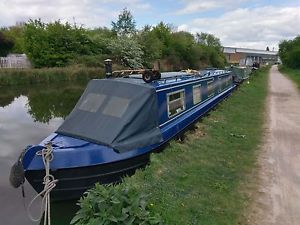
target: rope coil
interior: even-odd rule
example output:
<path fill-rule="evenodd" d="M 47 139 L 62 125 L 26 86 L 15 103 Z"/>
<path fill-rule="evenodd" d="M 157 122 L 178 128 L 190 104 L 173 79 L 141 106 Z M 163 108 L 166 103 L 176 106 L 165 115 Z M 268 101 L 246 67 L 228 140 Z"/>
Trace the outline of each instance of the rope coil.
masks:
<path fill-rule="evenodd" d="M 42 157 L 43 162 L 45 167 L 45 176 L 43 179 L 44 189 L 33 198 L 29 204 L 27 209 L 28 215 L 31 220 L 35 222 L 39 222 L 42 218 L 44 214 L 44 225 L 51 225 L 50 214 L 50 193 L 56 186 L 56 182 L 57 184 L 58 180 L 54 178 L 54 176 L 50 174 L 50 162 L 54 159 L 52 145 L 49 141 L 49 143 L 45 144 L 45 148 L 38 152 L 36 154 Z M 40 215 L 38 218 L 34 218 L 30 212 L 30 209 L 34 201 L 35 202 L 38 197 L 42 197 L 42 203 L 41 208 Z"/>

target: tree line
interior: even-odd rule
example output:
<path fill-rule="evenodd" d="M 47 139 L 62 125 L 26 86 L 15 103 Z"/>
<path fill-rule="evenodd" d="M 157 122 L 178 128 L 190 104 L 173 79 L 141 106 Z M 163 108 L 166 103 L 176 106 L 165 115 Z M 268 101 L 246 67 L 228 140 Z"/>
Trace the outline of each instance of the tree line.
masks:
<path fill-rule="evenodd" d="M 176 70 L 190 68 L 197 69 L 208 66 L 219 67 L 224 67 L 226 60 L 222 52 L 222 47 L 219 39 L 211 34 L 203 33 L 198 33 L 194 35 L 188 32 L 180 31 L 176 31 L 172 25 L 161 22 L 155 26 L 146 25 L 140 31 L 136 27 L 136 23 L 130 11 L 125 8 L 119 15 L 117 21 L 112 21 L 112 28 L 102 27 L 91 29 L 87 29 L 76 24 L 64 23 L 60 21 L 45 23 L 40 19 L 30 20 L 22 26 L 7 27 L 0 29 L 0 56 L 4 56 L 10 53 L 26 53 L 35 68 L 47 67 L 62 67 L 72 65 L 79 65 L 95 67 L 102 66 L 104 58 L 112 58 L 116 63 L 125 67 L 134 68 L 151 68 L 154 64 L 159 62 L 163 69 L 168 70 Z"/>
<path fill-rule="evenodd" d="M 297 36 L 297 37 L 291 40 L 286 40 L 282 41 L 279 45 L 279 56 L 282 61 L 283 64 L 289 67 L 297 69 L 300 69 L 300 36 Z"/>

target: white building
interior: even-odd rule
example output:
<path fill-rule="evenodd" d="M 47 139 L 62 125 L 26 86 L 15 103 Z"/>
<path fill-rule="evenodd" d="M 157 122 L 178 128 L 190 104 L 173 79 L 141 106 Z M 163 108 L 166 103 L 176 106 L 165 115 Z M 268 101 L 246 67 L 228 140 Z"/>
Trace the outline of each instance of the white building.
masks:
<path fill-rule="evenodd" d="M 273 64 L 279 61 L 278 55 L 278 51 L 271 51 L 252 49 L 243 48 L 227 47 L 223 47 L 223 52 L 227 60 L 230 64 L 248 65 L 252 65 L 252 63 L 257 62 L 261 64 L 265 64 L 270 63 L 268 64 Z"/>
<path fill-rule="evenodd" d="M 27 57 L 26 54 L 10 54 L 6 57 L 0 57 L 0 68 L 30 68 L 31 66 L 30 62 Z"/>

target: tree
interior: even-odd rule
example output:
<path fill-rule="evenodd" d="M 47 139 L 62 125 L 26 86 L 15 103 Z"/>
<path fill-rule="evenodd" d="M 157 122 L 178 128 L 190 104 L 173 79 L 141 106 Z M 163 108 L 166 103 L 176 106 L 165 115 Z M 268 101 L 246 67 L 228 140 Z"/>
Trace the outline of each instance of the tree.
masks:
<path fill-rule="evenodd" d="M 181 68 L 177 68 L 179 69 L 194 68 L 195 68 L 198 60 L 194 50 L 196 44 L 195 41 L 194 37 L 191 33 L 182 31 L 178 32 L 176 32 L 171 34 L 171 40 L 169 49 L 171 49 L 173 57 L 172 56 L 173 60 L 181 62 Z M 175 54 L 179 60 L 175 59 L 174 56 Z"/>
<path fill-rule="evenodd" d="M 300 36 L 298 36 L 292 40 L 286 40 L 282 41 L 279 45 L 279 55 L 284 65 L 285 65 L 292 68 L 300 68 Z"/>
<path fill-rule="evenodd" d="M 135 34 L 136 32 L 136 24 L 132 14 L 131 13 L 127 8 L 124 8 L 122 12 L 119 14 L 118 18 L 119 19 L 115 22 L 112 21 L 112 31 L 118 35 L 119 36 L 125 36 L 129 37 Z"/>
<path fill-rule="evenodd" d="M 87 33 L 88 36 L 93 43 L 94 46 L 93 49 L 96 54 L 109 54 L 110 52 L 108 48 L 108 46 L 111 41 L 112 40 L 117 38 L 116 34 L 113 31 L 106 27 L 102 27 L 104 28 L 97 28 L 92 30 L 88 30 Z"/>
<path fill-rule="evenodd" d="M 4 33 L 0 31 L 0 56 L 4 57 L 7 56 L 8 53 L 13 49 L 14 45 L 14 44 L 13 40 L 10 39 L 4 35 Z"/>
<path fill-rule="evenodd" d="M 172 29 L 171 31 L 171 26 L 162 22 L 159 23 L 159 24 L 154 27 L 153 28 L 152 32 L 153 32 L 155 36 L 159 39 L 162 44 L 162 57 L 170 55 L 170 48 Z"/>
<path fill-rule="evenodd" d="M 13 47 L 10 51 L 12 53 L 16 53 L 21 54 L 25 52 L 24 45 L 24 25 L 19 25 L 17 26 L 13 26 L 6 28 L 2 28 L 2 31 L 3 33 L 6 37 L 14 42 L 14 46 Z"/>
<path fill-rule="evenodd" d="M 198 33 L 196 33 L 196 42 L 199 44 L 204 45 L 209 47 L 213 47 L 219 50 L 220 50 L 222 46 L 221 47 L 220 39 L 211 34 L 201 32 L 200 34 Z"/>
<path fill-rule="evenodd" d="M 197 43 L 201 49 L 202 54 L 200 60 L 208 65 L 215 67 L 221 67 L 221 68 L 225 66 L 226 59 L 222 51 L 222 46 L 220 41 L 219 38 L 218 38 L 211 34 L 205 33 L 201 32 L 203 33 L 197 33 L 195 37 Z"/>
<path fill-rule="evenodd" d="M 137 68 L 141 68 L 144 66 L 142 65 L 143 61 L 142 58 L 144 53 L 143 52 L 140 45 L 139 46 L 138 42 L 131 38 L 127 37 L 120 37 L 115 40 L 111 41 L 110 45 L 109 43 L 109 48 L 113 57 L 120 63 L 125 66 L 136 69 Z"/>
<path fill-rule="evenodd" d="M 143 64 L 145 67 L 152 68 L 153 66 L 154 61 L 160 59 L 162 56 L 163 43 L 161 41 L 155 34 L 151 26 L 145 26 L 138 34 L 137 36 L 137 40 L 140 45 L 143 52 L 144 52 L 143 59 Z"/>
<path fill-rule="evenodd" d="M 25 31 L 24 35 L 25 41 L 25 49 L 27 54 L 35 67 L 59 67 L 67 65 L 68 63 L 79 55 L 89 55 L 93 54 L 94 50 L 92 41 L 88 37 L 85 29 L 81 27 L 73 26 L 68 23 L 63 24 L 59 21 L 54 21 L 56 22 L 46 24 L 40 20 L 30 20 L 25 26 Z"/>

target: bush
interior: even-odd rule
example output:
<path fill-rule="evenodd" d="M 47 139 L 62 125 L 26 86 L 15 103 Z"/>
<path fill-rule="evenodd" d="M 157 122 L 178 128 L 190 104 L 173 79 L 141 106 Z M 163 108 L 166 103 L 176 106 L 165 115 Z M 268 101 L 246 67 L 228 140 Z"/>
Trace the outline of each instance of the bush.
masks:
<path fill-rule="evenodd" d="M 14 45 L 14 41 L 5 36 L 3 32 L 0 31 L 0 57 L 6 57 L 9 52 L 13 49 Z"/>
<path fill-rule="evenodd" d="M 143 67 L 142 62 L 143 52 L 141 48 L 141 47 L 136 40 L 124 36 L 116 39 L 112 41 L 111 42 L 108 47 L 110 50 L 114 59 L 115 59 L 123 65 L 132 68 L 141 68 Z"/>
<path fill-rule="evenodd" d="M 46 23 L 40 20 L 29 20 L 25 25 L 8 28 L 0 28 L 0 54 L 4 55 L 10 52 L 22 53 L 25 52 L 34 67 L 38 68 L 49 67 L 63 67 L 77 64 L 89 67 L 103 67 L 103 59 L 110 58 L 116 63 L 128 68 L 151 68 L 155 64 L 161 63 L 163 69 L 178 70 L 190 68 L 197 69 L 208 66 L 219 67 L 223 67 L 226 61 L 222 51 L 220 40 L 212 34 L 202 33 L 194 35 L 188 32 L 178 31 L 172 25 L 161 22 L 155 26 L 146 25 L 143 29 L 137 30 L 133 16 L 128 9 L 124 9 L 120 14 L 117 21 L 112 23 L 113 28 L 101 27 L 93 29 L 87 29 L 76 24 L 64 23 L 57 21 Z M 1 31 L 11 42 L 6 43 L 1 35 Z M 298 55 L 299 49 L 293 52 L 293 56 Z M 294 61 L 293 65 L 297 63 L 297 59 L 293 57 Z M 289 57 L 282 57 L 283 61 Z"/>
<path fill-rule="evenodd" d="M 98 184 L 86 193 L 84 197 L 79 200 L 79 205 L 81 208 L 71 222 L 71 224 L 82 225 L 88 224 L 91 225 L 99 225 L 104 224 L 108 225 L 119 224 L 141 225 L 162 224 L 161 216 L 153 213 L 151 209 L 153 207 L 147 201 L 147 196 L 140 193 L 142 192 L 132 185 L 123 183 L 115 186 L 111 185 L 105 186 Z"/>
<path fill-rule="evenodd" d="M 40 20 L 30 20 L 25 26 L 24 36 L 25 40 L 25 47 L 26 53 L 35 67 L 62 67 L 68 65 L 70 61 L 78 55 L 89 55 L 93 54 L 94 49 L 94 45 L 90 39 L 88 38 L 86 30 L 81 27 L 67 23 L 63 24 L 59 21 L 56 21 L 52 23 L 45 23 Z"/>
<path fill-rule="evenodd" d="M 300 68 L 300 36 L 297 36 L 295 39 L 291 40 L 286 40 L 282 41 L 279 45 L 279 55 L 284 65 L 285 65 L 292 68 Z"/>
<path fill-rule="evenodd" d="M 72 66 L 74 67 L 58 68 L 54 68 L 32 69 L 0 69 L 0 86 L 24 85 L 42 83 L 56 83 L 64 81 L 74 81 L 85 80 L 87 81 L 91 79 L 100 78 L 104 78 L 104 72 L 103 68 L 85 67 L 78 67 Z"/>
<path fill-rule="evenodd" d="M 104 55 L 85 55 L 81 56 L 78 56 L 70 62 L 70 64 L 79 65 L 87 67 L 97 67 L 104 68 L 104 59 L 109 58 L 108 56 Z"/>

